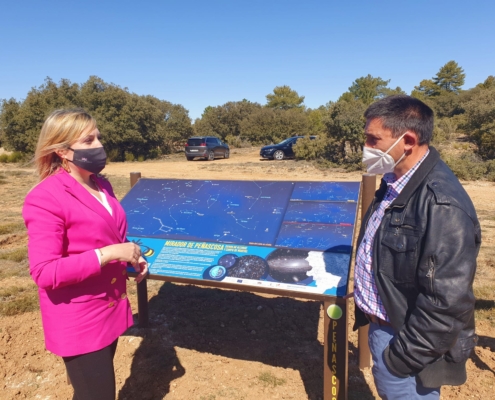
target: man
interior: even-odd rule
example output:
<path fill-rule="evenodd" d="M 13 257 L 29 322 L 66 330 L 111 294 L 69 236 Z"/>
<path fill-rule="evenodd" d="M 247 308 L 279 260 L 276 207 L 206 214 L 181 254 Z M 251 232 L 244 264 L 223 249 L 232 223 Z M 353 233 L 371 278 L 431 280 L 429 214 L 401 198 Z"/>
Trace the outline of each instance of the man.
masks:
<path fill-rule="evenodd" d="M 438 152 L 429 145 L 433 129 L 433 111 L 421 101 L 405 95 L 389 96 L 373 104 L 366 110 L 365 145 L 362 158 L 369 172 L 384 173 L 381 185 L 362 223 L 356 256 L 354 287 L 356 318 L 354 330 L 369 323 L 369 343 L 373 361 L 373 375 L 379 395 L 384 399 L 438 399 L 441 385 L 462 385 L 466 379 L 465 363 L 477 341 L 474 320 L 474 298 L 472 286 L 481 239 L 481 231 L 473 204 L 457 178 L 440 158 Z"/>

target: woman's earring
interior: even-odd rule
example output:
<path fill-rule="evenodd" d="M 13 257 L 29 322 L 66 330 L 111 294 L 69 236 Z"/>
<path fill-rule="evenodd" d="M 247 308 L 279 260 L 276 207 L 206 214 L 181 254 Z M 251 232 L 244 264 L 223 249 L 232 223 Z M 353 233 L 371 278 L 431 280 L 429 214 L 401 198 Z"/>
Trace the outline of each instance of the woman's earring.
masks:
<path fill-rule="evenodd" d="M 64 157 L 63 159 L 62 157 L 62 161 L 61 163 L 62 167 L 65 171 L 69 173 L 71 172 L 70 167 L 68 163 L 68 160 Z"/>

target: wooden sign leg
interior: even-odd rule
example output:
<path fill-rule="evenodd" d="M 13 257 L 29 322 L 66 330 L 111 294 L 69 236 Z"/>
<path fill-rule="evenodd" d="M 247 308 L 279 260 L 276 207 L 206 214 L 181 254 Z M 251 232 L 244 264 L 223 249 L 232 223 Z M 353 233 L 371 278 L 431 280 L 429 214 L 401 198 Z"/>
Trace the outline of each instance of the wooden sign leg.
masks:
<path fill-rule="evenodd" d="M 137 284 L 137 290 L 138 312 L 138 316 L 139 326 L 143 328 L 148 327 L 149 323 L 148 293 L 147 288 L 147 279 L 143 279 L 140 283 Z M 130 184 L 131 188 L 138 182 L 141 177 L 141 172 L 130 172 Z"/>
<path fill-rule="evenodd" d="M 362 195 L 361 202 L 362 200 L 361 211 L 361 223 L 363 223 L 365 214 L 373 199 L 376 188 L 376 174 L 363 174 L 362 179 L 362 186 L 361 191 Z M 358 341 L 359 363 L 359 368 L 362 370 L 371 367 L 371 355 L 368 343 L 368 335 L 369 325 L 367 325 L 362 327 L 358 328 Z"/>
<path fill-rule="evenodd" d="M 149 323 L 149 315 L 148 298 L 147 283 L 147 279 L 143 279 L 140 283 L 137 284 L 137 289 L 138 311 L 138 316 L 139 326 L 142 328 L 148 327 Z"/>
<path fill-rule="evenodd" d="M 331 298 L 324 301 L 324 336 L 325 340 L 324 347 L 324 400 L 346 400 L 348 393 L 348 301 L 340 298 Z"/>

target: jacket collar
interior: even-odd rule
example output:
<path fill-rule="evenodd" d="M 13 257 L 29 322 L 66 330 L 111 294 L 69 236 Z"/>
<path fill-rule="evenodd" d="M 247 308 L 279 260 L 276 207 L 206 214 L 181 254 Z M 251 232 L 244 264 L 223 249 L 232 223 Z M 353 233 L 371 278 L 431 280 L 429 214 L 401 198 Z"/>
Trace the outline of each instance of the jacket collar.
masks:
<path fill-rule="evenodd" d="M 110 205 L 112 206 L 113 216 L 112 216 L 101 203 L 67 172 L 62 169 L 57 175 L 57 177 L 65 187 L 65 190 L 70 194 L 84 206 L 88 208 L 105 220 L 120 243 L 122 236 L 115 221 L 116 214 L 118 211 L 118 207 L 111 203 L 113 199 L 109 194 L 102 184 L 100 179 L 96 178 L 96 181 L 100 188 L 105 194 Z"/>
<path fill-rule="evenodd" d="M 440 159 L 440 156 L 437 150 L 433 147 L 429 147 L 429 153 L 407 183 L 406 185 L 397 198 L 392 202 L 391 207 L 404 207 L 411 196 L 422 183 Z M 387 189 L 387 185 L 383 178 L 380 187 L 376 193 L 377 200 L 381 201 Z"/>

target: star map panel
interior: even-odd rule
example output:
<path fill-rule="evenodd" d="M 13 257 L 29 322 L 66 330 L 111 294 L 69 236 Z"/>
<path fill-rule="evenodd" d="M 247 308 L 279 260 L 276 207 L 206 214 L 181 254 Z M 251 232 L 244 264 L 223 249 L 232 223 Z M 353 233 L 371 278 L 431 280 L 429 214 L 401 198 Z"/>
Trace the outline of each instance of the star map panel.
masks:
<path fill-rule="evenodd" d="M 349 224 L 353 226 L 356 212 L 357 203 L 345 202 L 329 202 L 307 201 L 293 201 L 291 200 L 285 213 L 284 222 L 309 222 L 333 224 Z"/>
<path fill-rule="evenodd" d="M 360 183 L 358 182 L 296 182 L 291 199 L 296 200 L 330 201 L 344 202 L 349 201 L 358 202 Z"/>
<path fill-rule="evenodd" d="M 128 217 L 128 235 L 138 236 L 211 241 L 227 243 L 273 245 L 293 188 L 293 182 L 217 181 L 179 180 L 163 180 L 141 179 L 121 202 Z"/>
<path fill-rule="evenodd" d="M 341 252 L 345 251 L 350 253 L 351 249 L 354 226 L 350 225 L 308 223 L 284 222 L 281 228 L 276 242 L 276 246 L 282 247 L 324 251 L 336 251 Z"/>
<path fill-rule="evenodd" d="M 359 182 L 292 182 L 141 179 L 121 201 L 128 218 L 128 239 L 137 243 L 148 262 L 151 274 L 187 279 L 221 281 L 232 284 L 280 289 L 302 293 L 315 293 L 332 296 L 346 295 L 352 248 L 352 241 L 360 187 Z"/>

